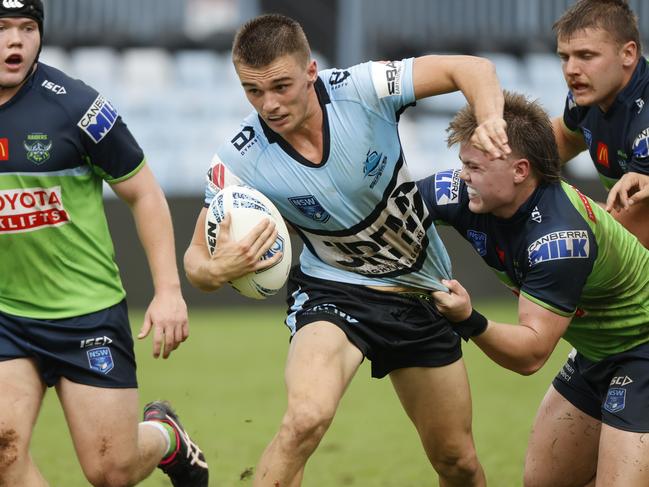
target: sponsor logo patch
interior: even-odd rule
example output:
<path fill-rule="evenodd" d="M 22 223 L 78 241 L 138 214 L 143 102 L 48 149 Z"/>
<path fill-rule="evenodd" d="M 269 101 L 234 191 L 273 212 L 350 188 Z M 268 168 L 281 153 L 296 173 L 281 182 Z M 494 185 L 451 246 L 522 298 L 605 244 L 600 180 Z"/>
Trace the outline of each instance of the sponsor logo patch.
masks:
<path fill-rule="evenodd" d="M 473 230 L 467 230 L 467 236 L 469 240 L 479 255 L 484 257 L 487 253 L 487 249 L 486 244 L 487 240 L 487 236 L 485 233 Z"/>
<path fill-rule="evenodd" d="M 542 223 L 542 215 L 537 206 L 532 210 L 531 215 L 531 219 L 537 223 Z"/>
<path fill-rule="evenodd" d="M 541 262 L 555 260 L 573 258 L 588 258 L 590 250 L 588 232 L 585 230 L 568 230 L 553 232 L 545 235 L 538 239 L 528 247 L 528 254 L 529 262 L 531 266 Z"/>
<path fill-rule="evenodd" d="M 0 161 L 7 161 L 9 158 L 9 143 L 8 138 L 0 138 Z"/>
<path fill-rule="evenodd" d="M 459 200 L 459 191 L 460 183 L 459 170 L 449 170 L 436 173 L 434 186 L 435 188 L 435 196 L 437 204 L 440 205 L 456 204 Z"/>
<path fill-rule="evenodd" d="M 402 91 L 402 77 L 403 63 L 400 61 L 392 61 L 388 62 L 375 62 L 371 63 L 372 78 L 376 93 L 379 98 L 396 95 L 401 95 Z"/>
<path fill-rule="evenodd" d="M 69 222 L 69 217 L 64 207 L 60 186 L 48 188 L 39 187 L 4 190 L 0 190 L 0 234 L 7 233 L 17 233 L 31 231 L 44 227 L 61 225 Z"/>
<path fill-rule="evenodd" d="M 86 351 L 90 368 L 90 369 L 105 374 L 109 373 L 114 367 L 114 361 L 110 349 L 107 347 L 100 347 Z"/>
<path fill-rule="evenodd" d="M 639 114 L 643 109 L 645 103 L 643 99 L 641 98 L 639 98 L 635 100 L 636 105 L 638 106 L 638 109 L 637 113 Z"/>
<path fill-rule="evenodd" d="M 330 218 L 330 214 L 327 212 L 313 195 L 303 195 L 305 196 L 290 197 L 288 198 L 290 203 L 299 211 L 308 218 L 325 224 Z"/>
<path fill-rule="evenodd" d="M 114 125 L 119 115 L 117 111 L 108 100 L 101 95 L 98 95 L 91 105 L 81 118 L 77 124 L 95 143 L 99 143 L 108 133 Z"/>
<path fill-rule="evenodd" d="M 344 82 L 345 80 L 351 76 L 350 72 L 346 70 L 342 71 L 333 71 L 329 79 L 329 82 L 332 87 L 334 87 L 338 88 L 340 84 Z"/>
<path fill-rule="evenodd" d="M 40 133 L 34 133 L 28 135 L 26 140 L 22 142 L 26 152 L 27 159 L 37 165 L 40 165 L 47 161 L 50 157 L 50 152 L 52 148 L 52 141 L 48 139 L 48 135 Z"/>
<path fill-rule="evenodd" d="M 649 157 L 649 128 L 646 128 L 638 135 L 634 141 L 632 146 L 633 156 L 639 159 L 644 159 Z"/>
<path fill-rule="evenodd" d="M 64 86 L 56 84 L 53 82 L 48 80 L 44 80 L 41 86 L 48 90 L 52 91 L 53 92 L 58 95 L 62 95 L 67 94 L 67 92 Z"/>
<path fill-rule="evenodd" d="M 18 9 L 24 7 L 24 4 L 19 0 L 3 0 L 2 4 L 4 8 L 11 9 Z"/>
<path fill-rule="evenodd" d="M 582 134 L 583 132 L 584 139 L 589 149 L 589 151 L 592 145 L 592 132 L 588 129 L 584 127 L 582 129 Z"/>
<path fill-rule="evenodd" d="M 568 100 L 568 110 L 571 110 L 577 107 L 576 101 L 575 101 L 573 93 L 570 91 L 569 91 L 567 96 Z"/>
<path fill-rule="evenodd" d="M 604 143 L 600 141 L 597 146 L 597 162 L 601 165 L 607 168 L 610 168 L 609 161 L 609 153 L 608 146 Z"/>
<path fill-rule="evenodd" d="M 241 155 L 244 155 L 247 150 L 254 144 L 256 140 L 255 135 L 255 129 L 251 126 L 245 126 L 231 141 L 236 150 L 240 152 Z"/>
<path fill-rule="evenodd" d="M 623 387 L 629 384 L 634 382 L 630 377 L 626 376 L 617 376 L 612 379 L 609 385 L 610 386 L 617 385 Z"/>
<path fill-rule="evenodd" d="M 619 412 L 625 408 L 626 390 L 621 388 L 609 388 L 606 399 L 604 403 L 604 409 L 612 413 Z"/>

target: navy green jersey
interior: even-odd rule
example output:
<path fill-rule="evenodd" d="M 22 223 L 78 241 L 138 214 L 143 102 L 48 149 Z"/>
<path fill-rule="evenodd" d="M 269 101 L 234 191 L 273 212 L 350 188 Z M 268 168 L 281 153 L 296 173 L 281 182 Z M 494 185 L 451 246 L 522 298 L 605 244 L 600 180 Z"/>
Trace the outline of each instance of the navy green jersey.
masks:
<path fill-rule="evenodd" d="M 609 189 L 628 171 L 649 174 L 649 107 L 645 107 L 645 101 L 649 99 L 649 67 L 645 59 L 641 58 L 628 84 L 618 95 L 606 113 L 602 112 L 598 106 L 581 107 L 576 104 L 572 93 L 568 93 L 563 117 L 564 125 L 573 132 L 581 131 L 594 164 L 604 185 Z"/>
<path fill-rule="evenodd" d="M 417 183 L 434 220 L 451 225 L 467 240 L 507 286 L 543 307 L 562 316 L 573 316 L 564 338 L 590 360 L 599 360 L 649 341 L 649 251 L 606 212 L 574 188 L 564 183 L 540 185 L 511 218 L 502 219 L 489 214 L 477 214 L 470 211 L 466 184 L 459 178 L 459 170 L 440 172 Z"/>
<path fill-rule="evenodd" d="M 386 63 L 368 62 L 343 70 L 322 70 L 314 86 L 323 115 L 323 158 L 319 164 L 314 164 L 304 158 L 281 137 L 272 131 L 254 111 L 218 150 L 208 174 L 205 201 L 206 207 L 218 190 L 225 185 L 241 183 L 254 187 L 271 199 L 283 216 L 302 238 L 305 244 L 300 259 L 302 271 L 307 275 L 333 281 L 364 285 L 405 285 L 427 289 L 443 289 L 439 281 L 450 276 L 450 262 L 415 183 L 411 179 L 407 170 L 398 132 L 399 116 L 415 99 L 412 75 L 413 59 Z"/>
<path fill-rule="evenodd" d="M 124 292 L 114 258 L 114 252 L 103 210 L 102 181 L 118 182 L 132 176 L 143 165 L 143 153 L 122 121 L 114 106 L 90 87 L 47 65 L 39 64 L 35 72 L 11 100 L 0 107 L 0 267 L 3 273 L 0 282 L 0 311 L 14 315 L 42 319 L 64 318 L 89 313 L 114 305 L 123 299 Z"/>

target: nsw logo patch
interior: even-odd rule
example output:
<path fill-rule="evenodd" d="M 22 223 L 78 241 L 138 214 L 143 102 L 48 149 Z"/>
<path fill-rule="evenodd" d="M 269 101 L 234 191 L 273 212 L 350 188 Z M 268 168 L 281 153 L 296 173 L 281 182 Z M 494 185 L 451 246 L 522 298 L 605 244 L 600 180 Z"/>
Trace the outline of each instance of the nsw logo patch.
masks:
<path fill-rule="evenodd" d="M 307 217 L 321 223 L 326 223 L 330 218 L 330 214 L 327 212 L 313 195 L 303 195 L 305 196 L 288 197 L 290 203 L 298 210 Z"/>
<path fill-rule="evenodd" d="M 105 374 L 109 373 L 114 367 L 114 363 L 110 348 L 106 347 L 99 347 L 87 351 L 87 355 L 89 363 L 90 369 Z"/>
<path fill-rule="evenodd" d="M 469 240 L 480 256 L 484 257 L 487 253 L 487 249 L 486 244 L 487 240 L 487 236 L 485 233 L 474 230 L 467 230 L 467 236 Z"/>
<path fill-rule="evenodd" d="M 623 410 L 625 407 L 626 394 L 626 390 L 622 388 L 610 388 L 607 395 L 606 399 L 604 403 L 604 409 L 612 413 L 614 413 Z"/>

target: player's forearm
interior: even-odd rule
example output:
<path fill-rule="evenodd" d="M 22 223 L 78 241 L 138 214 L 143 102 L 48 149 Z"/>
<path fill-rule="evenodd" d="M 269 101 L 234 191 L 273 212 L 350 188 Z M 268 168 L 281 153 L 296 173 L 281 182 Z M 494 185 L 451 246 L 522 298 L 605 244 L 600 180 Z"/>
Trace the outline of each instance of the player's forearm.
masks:
<path fill-rule="evenodd" d="M 530 327 L 523 325 L 511 325 L 489 321 L 487 329 L 481 334 L 472 338 L 478 347 L 495 362 L 503 367 L 524 375 L 530 375 L 538 371 L 547 360 L 549 354 L 542 345 L 537 333 Z"/>
<path fill-rule="evenodd" d="M 495 67 L 493 63 L 485 58 L 474 57 L 470 57 L 465 66 L 459 66 L 453 73 L 453 79 L 456 85 L 462 92 L 469 103 L 472 107 L 479 125 L 490 118 L 503 118 L 504 100 L 501 86 L 497 76 Z"/>
<path fill-rule="evenodd" d="M 200 246 L 195 244 L 191 244 L 185 253 L 183 261 L 185 273 L 188 280 L 193 286 L 202 291 L 211 292 L 216 290 L 223 286 L 227 281 L 222 273 L 214 272 L 214 264 L 210 259 L 204 246 Z"/>
<path fill-rule="evenodd" d="M 180 282 L 176 262 L 174 239 L 171 217 L 166 200 L 161 190 L 148 193 L 137 199 L 132 203 L 131 208 L 134 217 L 139 238 L 146 254 L 154 287 L 156 293 L 170 292 L 180 292 Z"/>

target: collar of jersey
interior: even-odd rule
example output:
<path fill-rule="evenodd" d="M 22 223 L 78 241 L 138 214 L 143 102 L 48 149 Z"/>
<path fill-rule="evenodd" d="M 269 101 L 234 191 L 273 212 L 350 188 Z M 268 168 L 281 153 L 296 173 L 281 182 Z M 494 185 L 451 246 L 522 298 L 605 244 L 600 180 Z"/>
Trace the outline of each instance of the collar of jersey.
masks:
<path fill-rule="evenodd" d="M 27 92 L 31 89 L 34 84 L 37 75 L 42 69 L 42 64 L 39 62 L 37 65 L 37 69 L 30 75 L 26 81 L 10 100 L 0 106 L 0 111 L 7 109 L 12 106 L 25 96 Z"/>
<path fill-rule="evenodd" d="M 607 112 L 604 114 L 607 118 L 616 112 L 617 106 L 629 103 L 633 104 L 638 97 L 642 96 L 643 86 L 647 83 L 648 73 L 647 61 L 645 57 L 641 57 L 637 65 L 631 78 L 627 84 L 620 92 Z"/>
<path fill-rule="evenodd" d="M 519 224 L 528 219 L 530 214 L 537 205 L 543 193 L 550 185 L 546 184 L 540 184 L 529 197 L 516 211 L 510 218 L 504 218 L 494 217 L 499 224 L 509 225 L 514 224 Z"/>

